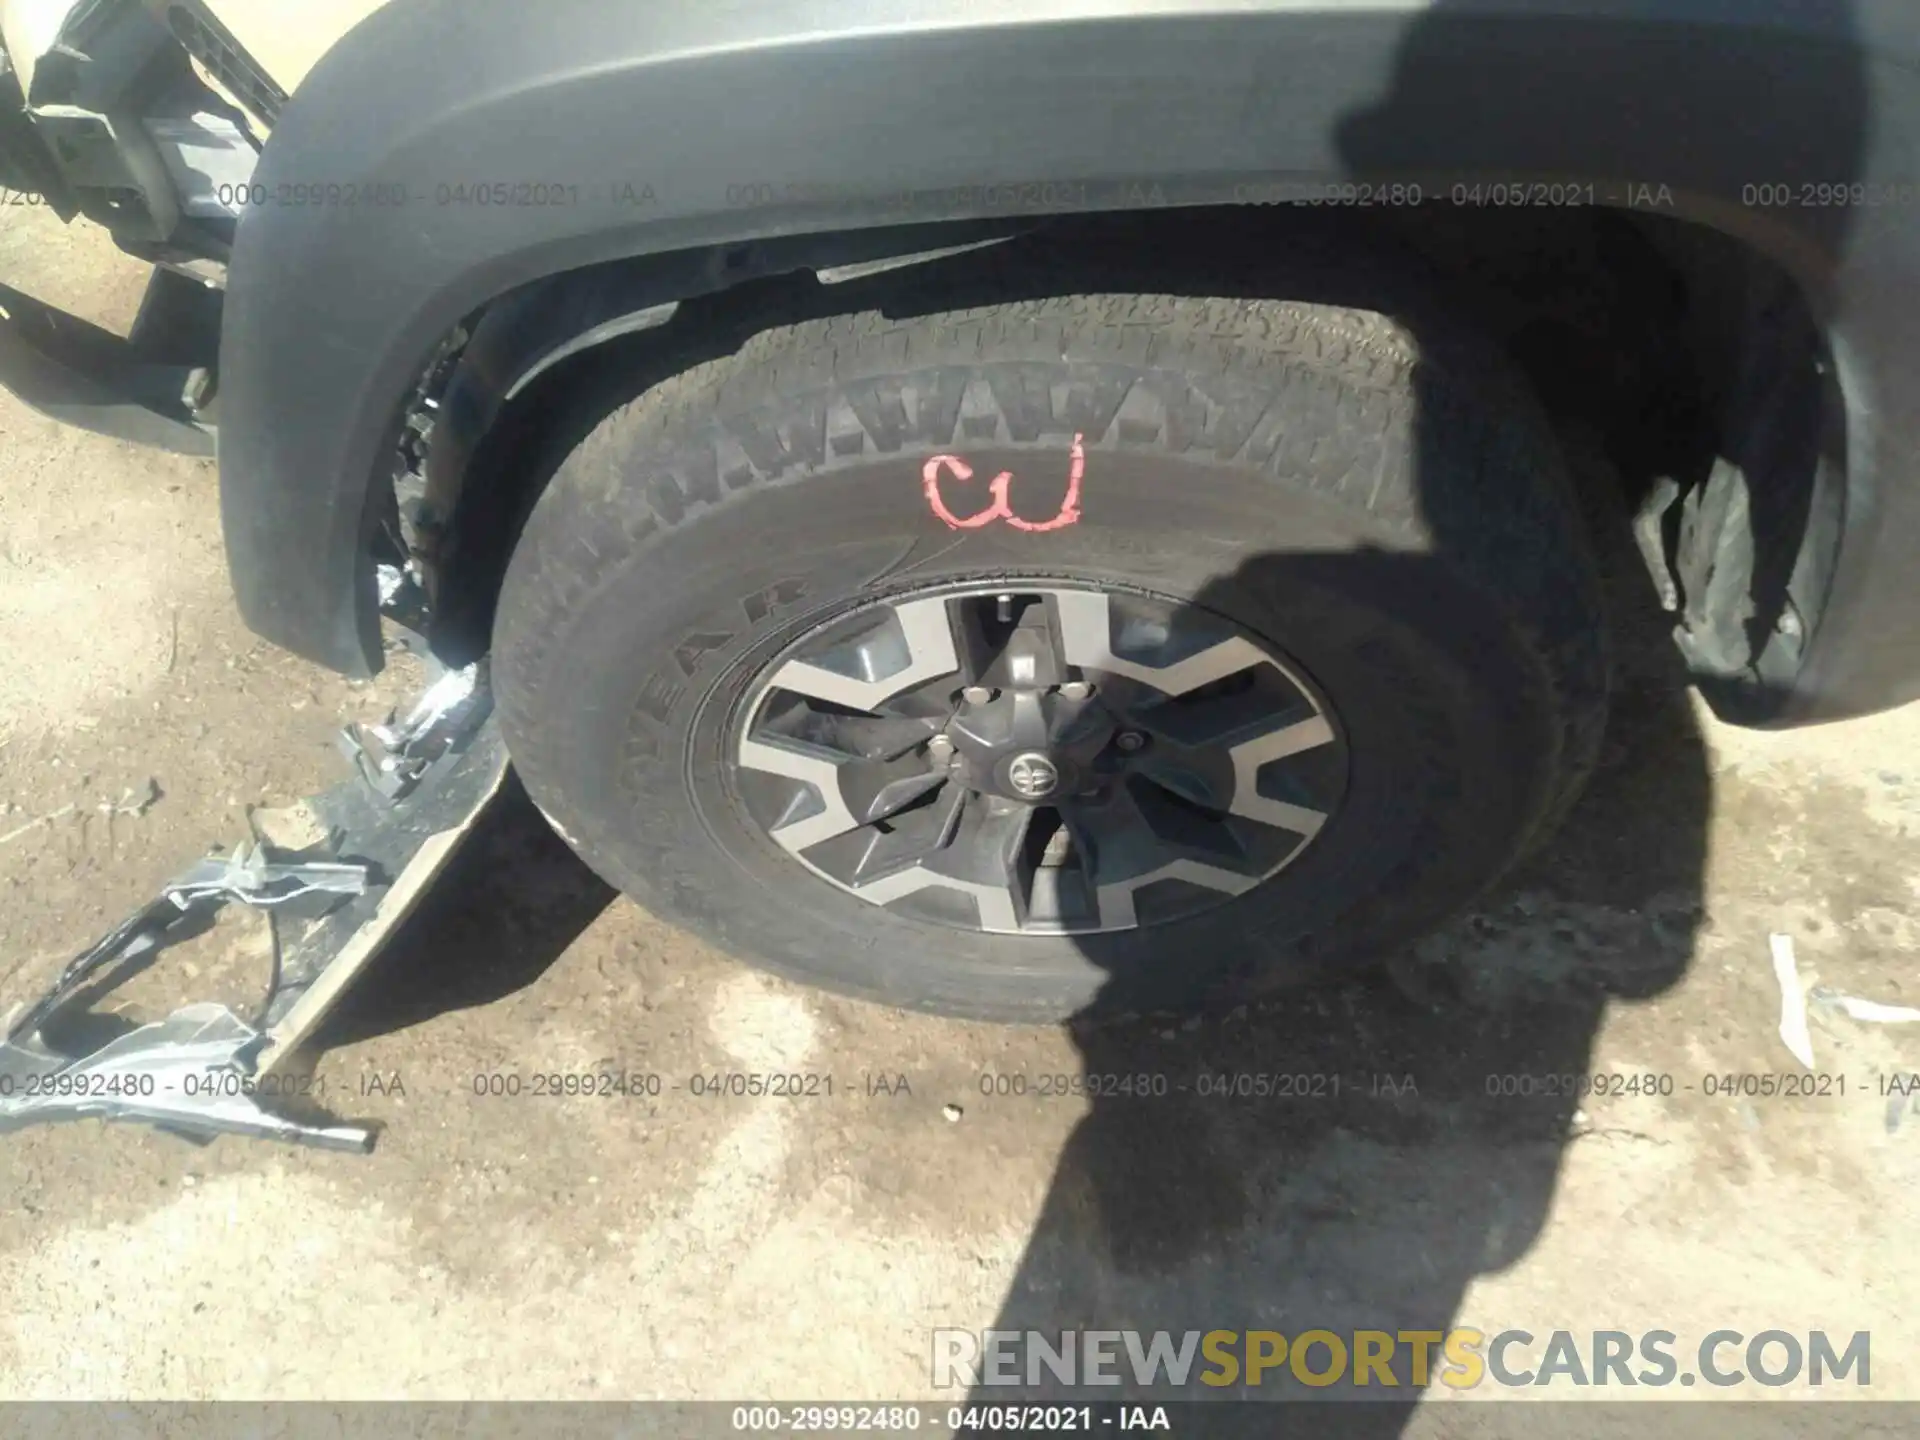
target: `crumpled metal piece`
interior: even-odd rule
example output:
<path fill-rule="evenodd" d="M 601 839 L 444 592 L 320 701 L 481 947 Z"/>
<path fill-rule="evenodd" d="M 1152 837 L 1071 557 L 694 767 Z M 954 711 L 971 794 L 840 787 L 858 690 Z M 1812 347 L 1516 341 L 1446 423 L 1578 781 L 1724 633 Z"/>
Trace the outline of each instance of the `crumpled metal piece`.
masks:
<path fill-rule="evenodd" d="M 163 895 L 182 910 L 199 900 L 218 897 L 256 907 L 272 907 L 314 893 L 357 895 L 367 890 L 369 867 L 363 864 L 318 862 L 274 863 L 267 860 L 265 846 L 243 844 L 229 857 L 209 857 L 163 888 Z"/>
<path fill-rule="evenodd" d="M 401 648 L 414 648 L 414 642 L 423 638 L 428 622 L 428 605 L 425 591 L 418 578 L 416 568 L 382 563 L 376 567 L 376 581 L 381 613 L 402 632 L 398 638 Z"/>
<path fill-rule="evenodd" d="M 257 1051 L 263 1035 L 219 1004 L 188 1005 L 163 1021 L 139 1027 L 84 1055 L 73 1055 L 48 1044 L 41 1029 L 91 984 L 122 982 L 230 901 L 265 909 L 313 894 L 357 897 L 369 886 L 370 866 L 331 862 L 275 863 L 260 846 L 242 845 L 230 856 L 208 857 L 162 888 L 162 894 L 68 964 L 50 989 L 11 1024 L 0 1046 L 0 1131 L 39 1121 L 97 1116 L 218 1129 L 360 1151 L 370 1148 L 372 1135 L 363 1128 L 307 1124 L 278 1115 L 257 1103 L 249 1056 Z"/>
<path fill-rule="evenodd" d="M 209 913 L 230 900 L 256 907 L 271 907 L 315 892 L 350 896 L 365 893 L 369 880 L 369 867 L 357 863 L 270 863 L 263 847 L 242 845 L 230 857 L 211 856 L 162 887 L 161 898 L 147 905 L 69 963 L 46 994 L 27 1009 L 9 1026 L 5 1039 L 10 1043 L 32 1034 L 85 987 L 104 974 L 118 969 L 120 980 L 128 977 L 157 951 L 194 928 L 185 922 L 198 909 Z"/>
<path fill-rule="evenodd" d="M 437 679 L 391 736 L 394 764 L 321 793 L 292 808 L 314 821 L 294 850 L 275 852 L 257 841 L 202 860 L 162 888 L 161 894 L 68 964 L 53 985 L 12 1022 L 0 1043 L 0 1132 L 34 1123 L 91 1117 L 142 1122 L 195 1137 L 229 1133 L 365 1152 L 374 1138 L 367 1128 L 286 1115 L 272 1102 L 298 1090 L 285 1076 L 307 1039 L 426 893 L 502 783 L 508 766 L 504 744 L 491 717 L 484 663 Z M 106 993 L 146 966 L 167 946 L 197 933 L 229 902 L 260 909 L 274 928 L 275 971 L 255 1024 L 219 1004 L 188 1004 L 80 1055 L 68 1052 L 48 1037 L 49 1024 L 87 992 Z"/>
<path fill-rule="evenodd" d="M 364 1127 L 308 1122 L 285 1117 L 259 1104 L 259 1097 L 278 1088 L 253 1077 L 250 1057 L 266 1037 L 221 1005 L 201 1002 L 178 1009 L 164 1020 L 131 1030 L 78 1061 L 29 1039 L 0 1043 L 0 1132 L 44 1121 L 93 1117 L 138 1120 L 196 1135 L 214 1131 L 281 1140 L 322 1148 L 364 1153 L 372 1149 L 372 1132 Z"/>
<path fill-rule="evenodd" d="M 440 676 L 419 699 L 403 721 L 377 725 L 349 725 L 340 736 L 341 749 L 367 783 L 383 796 L 396 800 L 410 793 L 430 766 L 491 707 L 485 659 Z"/>

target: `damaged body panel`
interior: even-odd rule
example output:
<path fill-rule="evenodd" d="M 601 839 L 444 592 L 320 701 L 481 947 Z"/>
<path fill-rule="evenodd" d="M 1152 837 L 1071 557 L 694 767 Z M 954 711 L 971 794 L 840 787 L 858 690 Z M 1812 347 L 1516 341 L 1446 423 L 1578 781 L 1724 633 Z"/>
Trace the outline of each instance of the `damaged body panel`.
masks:
<path fill-rule="evenodd" d="M 186 454 L 214 455 L 213 407 L 224 282 L 238 205 L 259 157 L 258 122 L 209 85 L 154 12 L 130 0 L 0 0 L 0 186 L 37 198 L 68 220 L 82 215 L 106 227 L 121 247 L 157 266 L 134 331 L 125 339 L 0 284 L 0 381 L 30 406 L 64 423 Z"/>
<path fill-rule="evenodd" d="M 128 252 L 219 281 L 230 252 L 238 197 L 253 173 L 266 127 L 214 85 L 163 20 L 161 9 L 128 0 L 0 0 L 0 28 L 11 73 L 0 106 L 25 116 L 43 171 L 53 172 L 47 196 L 64 217 L 74 210 L 105 226 Z"/>
<path fill-rule="evenodd" d="M 45 305 L 5 285 L 0 285 L 0 382 L 25 403 L 53 419 L 112 436 L 184 454 L 210 456 L 215 452 L 214 434 L 204 410 L 208 372 L 190 352 L 182 360 L 177 346 L 184 332 L 177 317 L 154 327 L 136 326 L 134 336 L 124 339 L 66 312 Z M 218 295 L 208 295 L 217 328 Z M 195 282 L 182 280 L 182 287 L 199 289 Z"/>
<path fill-rule="evenodd" d="M 142 1122 L 200 1139 L 222 1132 L 366 1154 L 373 1138 L 365 1128 L 287 1117 L 264 1104 L 252 1061 L 266 1037 L 221 1005 L 185 1005 L 162 1021 L 142 1026 L 79 1058 L 53 1050 L 32 1034 L 0 1043 L 0 1082 L 15 1094 L 0 1100 L 0 1130 L 64 1119 L 96 1118 Z"/>
<path fill-rule="evenodd" d="M 347 989 L 386 946 L 481 815 L 506 774 L 506 751 L 491 718 L 484 666 L 442 676 L 390 737 L 389 761 L 372 780 L 364 772 L 287 810 L 254 813 L 255 837 L 229 856 L 204 859 L 165 887 L 157 898 L 72 961 L 43 996 L 12 1018 L 0 1046 L 0 1129 L 91 1117 L 145 1123 L 199 1138 L 229 1133 L 363 1152 L 372 1146 L 371 1132 L 279 1104 L 303 1092 L 285 1079 L 301 1065 L 303 1048 Z M 194 1003 L 93 1046 L 66 1037 L 71 1017 L 158 961 L 165 947 L 199 933 L 228 902 L 262 910 L 273 933 L 271 980 L 255 1014 L 242 1017 L 220 1003 Z"/>

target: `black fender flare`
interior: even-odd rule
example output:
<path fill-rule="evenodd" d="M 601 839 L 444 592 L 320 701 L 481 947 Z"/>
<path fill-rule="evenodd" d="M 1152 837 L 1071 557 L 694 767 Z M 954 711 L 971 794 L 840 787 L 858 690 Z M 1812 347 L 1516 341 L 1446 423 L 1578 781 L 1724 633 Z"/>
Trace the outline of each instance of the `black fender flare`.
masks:
<path fill-rule="evenodd" d="M 847 12 L 827 0 L 774 0 L 755 6 L 623 6 L 596 0 L 393 0 L 346 34 L 295 93 L 266 147 L 234 249 L 221 349 L 220 483 L 230 566 L 244 616 L 264 636 L 330 667 L 366 674 L 381 664 L 369 499 L 389 473 L 405 402 L 442 335 L 492 298 L 565 271 L 646 257 L 652 304 L 725 282 L 729 246 L 769 255 L 782 239 L 1046 213 L 1319 198 L 1318 187 L 1358 178 L 1415 181 L 1431 196 L 1460 183 L 1517 177 L 1587 184 L 1598 203 L 1660 208 L 1735 235 L 1794 275 L 1827 333 L 1847 402 L 1847 527 L 1842 556 L 1790 710 L 1807 716 L 1871 709 L 1920 692 L 1920 567 L 1878 553 L 1919 537 L 1920 239 L 1902 168 L 1920 144 L 1920 16 L 1897 0 L 1669 0 L 1657 6 L 1614 0 L 1273 4 L 1211 13 L 1181 0 L 990 0 L 960 9 L 931 0 L 888 0 Z M 1874 186 L 1858 204 L 1800 203 L 1802 186 Z"/>

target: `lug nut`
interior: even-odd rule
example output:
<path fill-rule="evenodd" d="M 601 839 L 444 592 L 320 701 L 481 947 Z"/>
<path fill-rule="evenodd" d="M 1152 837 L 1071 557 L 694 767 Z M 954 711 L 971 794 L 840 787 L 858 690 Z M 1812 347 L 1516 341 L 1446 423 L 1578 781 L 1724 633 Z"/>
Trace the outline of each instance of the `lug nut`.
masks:
<path fill-rule="evenodd" d="M 1072 681 L 1064 683 L 1058 687 L 1058 693 L 1063 697 L 1069 700 L 1078 701 L 1088 698 L 1092 692 L 1092 686 L 1086 681 Z"/>
<path fill-rule="evenodd" d="M 936 760 L 944 760 L 952 756 L 954 749 L 954 743 L 950 737 L 945 734 L 936 734 L 927 743 L 928 754 Z"/>
<path fill-rule="evenodd" d="M 1146 736 L 1140 732 L 1132 731 L 1122 731 L 1115 738 L 1115 744 L 1121 751 L 1130 753 L 1135 752 L 1143 748 L 1147 742 Z"/>
<path fill-rule="evenodd" d="M 986 686 L 975 685 L 966 687 L 962 692 L 962 697 L 965 702 L 971 705 L 983 705 L 988 703 L 992 700 L 994 692 Z"/>

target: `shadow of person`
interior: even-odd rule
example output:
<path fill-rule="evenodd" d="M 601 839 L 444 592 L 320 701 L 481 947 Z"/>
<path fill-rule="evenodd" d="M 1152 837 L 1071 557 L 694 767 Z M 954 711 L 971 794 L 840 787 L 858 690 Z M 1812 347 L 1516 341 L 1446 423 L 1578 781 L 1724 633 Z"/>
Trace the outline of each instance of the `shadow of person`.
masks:
<path fill-rule="evenodd" d="M 1315 1390 L 1281 1367 L 1250 1388 L 1244 1370 L 1217 1389 L 1136 1387 L 1123 1357 L 1116 1388 L 1037 1391 L 980 1385 L 971 1399 L 986 1406 L 1037 1392 L 1082 1401 L 1127 1398 L 1357 1398 L 1381 1401 L 1344 1416 L 1340 1435 L 1396 1435 L 1415 1396 L 1414 1335 L 1433 1336 L 1432 1371 L 1473 1277 L 1519 1260 L 1545 1222 L 1563 1152 L 1607 1103 L 1584 1094 L 1597 1030 L 1610 1000 L 1656 995 L 1684 973 L 1698 916 L 1710 798 L 1708 765 L 1661 615 L 1629 553 L 1608 569 L 1617 629 L 1610 746 L 1589 787 L 1555 839 L 1469 913 L 1352 981 L 1277 995 L 1218 1017 L 1077 1023 L 1072 1031 L 1093 1087 L 1086 1114 L 1069 1140 L 995 1330 L 1042 1333 L 1055 1345 L 1062 1330 L 1190 1331 L 1331 1331 L 1350 1346 L 1356 1330 L 1393 1335 L 1398 1388 Z M 1198 1356 L 1191 1376 L 1224 1373 Z M 1320 1348 L 1308 1368 L 1323 1373 L 1331 1353 Z M 1240 1417 L 1261 1435 L 1273 1421 Z"/>
<path fill-rule="evenodd" d="M 1390 1437 L 1405 1429 L 1426 1378 L 1409 1337 L 1438 1337 L 1462 1323 L 1461 1301 L 1475 1278 L 1519 1261 L 1546 1225 L 1565 1149 L 1605 1114 L 1580 1081 L 1611 1064 L 1594 1042 L 1609 1005 L 1659 994 L 1686 971 L 1700 914 L 1711 792 L 1708 761 L 1666 615 L 1627 537 L 1648 481 L 1633 437 L 1614 433 L 1590 444 L 1562 431 L 1594 519 L 1614 654 L 1608 739 L 1585 792 L 1552 839 L 1462 914 L 1419 943 L 1386 948 L 1382 967 L 1337 984 L 1276 994 L 1219 1018 L 1074 1024 L 1089 1092 L 993 1330 L 1041 1334 L 1056 1349 L 1065 1331 L 1169 1332 L 1239 1331 L 1231 1370 L 1196 1354 L 1187 1384 L 1142 1386 L 1122 1345 L 1110 1385 L 1064 1384 L 1012 1344 L 1014 1383 L 975 1383 L 968 1401 L 1285 1398 L 1383 1402 L 1316 1410 L 1312 1433 Z M 1563 15 L 1489 15 L 1441 0 L 1405 28 L 1389 93 L 1337 127 L 1347 172 L 1360 176 L 1603 176 L 1708 194 L 1762 179 L 1844 181 L 1858 173 L 1864 98 L 1844 0 L 1810 0 L 1798 18 L 1831 42 L 1789 51 L 1751 30 L 1718 35 L 1648 18 L 1612 27 Z M 1351 1360 L 1336 1384 L 1310 1385 L 1284 1360 L 1251 1387 L 1244 1369 L 1246 1331 L 1393 1336 L 1392 1385 L 1354 1386 Z M 1206 587 L 1192 604 L 1228 614 L 1248 588 L 1274 588 L 1307 567 L 1416 566 L 1414 561 L 1269 554 Z M 1444 507 L 1428 510 L 1437 566 L 1470 540 Z M 1275 1418 L 1234 1407 L 1198 1433 L 1274 1434 Z M 1705 95 L 1748 100 L 1737 128 L 1702 122 Z M 1806 230 L 1833 245 L 1846 215 L 1807 216 Z M 1307 1374 L 1324 1376 L 1335 1353 L 1322 1344 L 1307 1356 Z M 1096 935 L 1081 947 L 1096 964 L 1112 953 Z M 1247 969 L 1262 964 L 1263 937 L 1248 936 Z M 1416 231 L 1430 218 L 1419 209 L 1399 219 Z"/>

